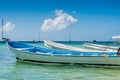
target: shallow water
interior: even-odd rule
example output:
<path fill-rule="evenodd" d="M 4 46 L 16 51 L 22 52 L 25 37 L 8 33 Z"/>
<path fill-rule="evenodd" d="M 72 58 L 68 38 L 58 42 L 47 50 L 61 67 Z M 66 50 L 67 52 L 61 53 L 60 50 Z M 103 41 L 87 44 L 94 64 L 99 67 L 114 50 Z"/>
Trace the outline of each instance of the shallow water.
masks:
<path fill-rule="evenodd" d="M 72 64 L 64 65 L 48 64 L 43 64 L 29 63 L 20 61 L 16 61 L 16 59 L 13 53 L 10 52 L 5 43 L 0 43 L 0 80 L 120 80 L 120 68 L 106 68 L 102 67 L 98 68 L 99 67 L 92 67 L 88 66 L 88 67 L 82 65 Z M 74 43 L 70 43 L 62 42 L 65 44 L 80 47 L 82 47 L 83 46 L 78 44 L 82 44 L 80 42 Z M 29 44 L 40 47 L 44 47 L 47 48 L 42 44 L 44 43 L 27 43 L 25 44 Z"/>

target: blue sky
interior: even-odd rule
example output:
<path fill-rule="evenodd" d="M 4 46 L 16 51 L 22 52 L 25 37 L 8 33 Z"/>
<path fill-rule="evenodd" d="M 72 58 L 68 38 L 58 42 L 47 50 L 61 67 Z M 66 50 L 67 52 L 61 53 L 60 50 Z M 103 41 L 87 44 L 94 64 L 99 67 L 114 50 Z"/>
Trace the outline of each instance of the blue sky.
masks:
<path fill-rule="evenodd" d="M 52 40 L 56 40 L 65 41 L 69 40 L 69 36 L 71 33 L 71 40 L 76 41 L 91 41 L 95 39 L 99 41 L 109 40 L 112 36 L 115 36 L 120 35 L 120 30 L 119 32 L 120 26 L 120 0 L 0 0 L 0 19 L 3 18 L 4 20 L 4 25 L 8 25 L 12 26 L 12 29 L 8 31 L 4 31 L 4 36 L 9 38 L 12 40 L 39 40 L 39 32 L 40 34 L 40 40 L 45 40 L 43 39 Z M 47 29 L 45 27 L 49 27 L 48 30 L 49 29 L 52 27 L 55 27 L 51 29 L 53 30 L 43 31 L 41 30 L 41 26 L 42 28 L 44 24 L 44 30 L 45 29 Z M 63 25 L 62 29 L 60 28 L 61 24 L 59 23 L 63 20 L 64 21 L 62 25 Z M 50 24 L 44 22 L 49 19 L 50 20 L 49 23 Z M 57 11 L 61 14 L 57 16 L 55 15 L 57 15 L 56 11 Z M 53 26 L 54 23 L 58 23 L 56 24 L 60 26 Z M 72 17 L 67 20 L 66 18 L 70 17 L 70 16 Z M 1 39 L 1 35 L 0 33 L 0 37 Z M 63 17 L 65 18 L 61 18 L 61 17 Z M 50 25 L 51 25 L 50 28 L 49 25 Z M 68 22 L 68 26 L 67 24 Z"/>

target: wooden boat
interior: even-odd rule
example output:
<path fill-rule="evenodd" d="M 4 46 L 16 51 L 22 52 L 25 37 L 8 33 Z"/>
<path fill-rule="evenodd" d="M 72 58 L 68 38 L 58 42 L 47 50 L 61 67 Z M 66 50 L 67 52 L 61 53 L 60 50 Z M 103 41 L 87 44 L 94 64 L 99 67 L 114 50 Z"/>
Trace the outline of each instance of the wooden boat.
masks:
<path fill-rule="evenodd" d="M 44 45 L 50 48 L 54 49 L 67 50 L 73 51 L 77 51 L 90 52 L 114 52 L 112 51 L 108 50 L 110 51 L 104 50 L 99 50 L 101 49 L 97 50 L 89 49 L 83 48 L 79 48 L 66 45 L 58 43 L 52 41 L 44 40 Z"/>
<path fill-rule="evenodd" d="M 117 52 L 118 48 L 119 47 L 110 46 L 102 45 L 89 43 L 84 43 L 83 46 L 85 46 L 85 47 L 98 50 L 107 51 Z"/>
<path fill-rule="evenodd" d="M 40 62 L 49 63 L 47 62 L 52 63 L 70 63 L 75 64 L 73 63 L 84 64 L 92 64 L 97 65 L 95 64 L 100 65 L 118 65 L 116 66 L 120 65 L 120 56 L 118 56 L 116 52 L 78 52 L 74 51 L 58 50 L 48 49 L 32 46 L 16 42 L 7 42 L 7 44 L 10 50 L 15 54 L 16 58 L 21 60 L 24 61 Z"/>

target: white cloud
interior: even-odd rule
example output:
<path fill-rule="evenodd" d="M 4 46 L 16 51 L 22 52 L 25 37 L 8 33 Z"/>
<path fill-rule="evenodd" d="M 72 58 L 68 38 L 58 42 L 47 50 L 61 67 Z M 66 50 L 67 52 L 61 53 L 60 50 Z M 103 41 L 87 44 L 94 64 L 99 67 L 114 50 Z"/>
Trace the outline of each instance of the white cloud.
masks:
<path fill-rule="evenodd" d="M 58 30 L 62 30 L 77 22 L 77 19 L 74 18 L 70 15 L 66 13 L 62 10 L 55 10 L 56 16 L 54 19 L 49 18 L 49 19 L 44 20 L 44 22 L 42 26 L 41 25 L 41 30 L 45 32 L 46 31 L 51 31 Z"/>
<path fill-rule="evenodd" d="M 8 22 L 4 25 L 6 26 L 3 26 L 3 31 L 7 31 L 6 32 L 14 30 L 15 24 L 10 23 L 12 22 Z M 0 29 L 1 31 L 1 27 Z"/>

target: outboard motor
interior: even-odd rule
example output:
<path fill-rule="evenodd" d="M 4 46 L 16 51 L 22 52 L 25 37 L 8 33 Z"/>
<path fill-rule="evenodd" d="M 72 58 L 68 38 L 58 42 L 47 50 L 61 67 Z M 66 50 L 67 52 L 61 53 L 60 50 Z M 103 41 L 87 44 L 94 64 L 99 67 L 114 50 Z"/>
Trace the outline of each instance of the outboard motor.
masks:
<path fill-rule="evenodd" d="M 117 56 L 118 54 L 120 57 L 120 47 L 117 52 Z"/>

